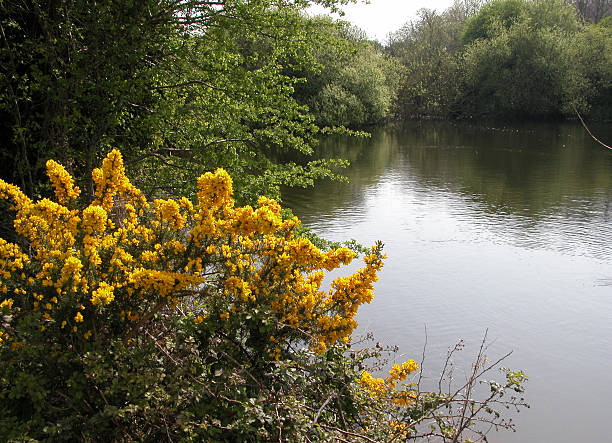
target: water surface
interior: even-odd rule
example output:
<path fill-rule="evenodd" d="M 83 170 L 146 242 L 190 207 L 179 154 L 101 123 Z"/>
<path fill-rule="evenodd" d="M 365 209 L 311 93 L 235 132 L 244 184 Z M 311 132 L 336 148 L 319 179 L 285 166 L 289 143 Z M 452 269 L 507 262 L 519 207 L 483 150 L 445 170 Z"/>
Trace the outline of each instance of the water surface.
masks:
<path fill-rule="evenodd" d="M 543 442 L 610 441 L 608 423 L 612 393 L 612 252 L 609 247 L 612 236 L 612 152 L 594 143 L 577 123 L 504 126 L 424 122 L 376 131 L 370 139 L 360 140 L 343 137 L 328 139 L 321 146 L 321 156 L 348 158 L 353 165 L 346 171 L 350 184 L 322 182 L 313 189 L 285 191 L 283 202 L 319 235 L 334 240 L 353 238 L 365 245 L 382 239 L 388 259 L 375 290 L 375 301 L 359 310 L 360 331 L 372 331 L 381 342 L 399 345 L 402 353 L 418 360 L 427 334 L 427 358 L 425 364 L 429 376 L 434 379 L 449 348 L 460 338 L 468 345 L 456 363 L 467 370 L 486 329 L 492 342 L 487 352 L 492 359 L 512 350 L 513 354 L 503 365 L 524 370 L 529 376 L 527 399 L 532 408 L 514 417 L 519 431 L 490 435 L 491 442 Z M 590 128 L 603 140 L 612 140 L 611 126 L 601 125 Z"/>

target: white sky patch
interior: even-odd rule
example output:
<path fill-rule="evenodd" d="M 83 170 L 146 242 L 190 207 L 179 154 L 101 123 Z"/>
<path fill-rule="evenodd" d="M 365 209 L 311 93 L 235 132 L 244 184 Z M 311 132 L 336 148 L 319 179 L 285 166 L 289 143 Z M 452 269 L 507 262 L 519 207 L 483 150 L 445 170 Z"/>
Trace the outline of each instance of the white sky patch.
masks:
<path fill-rule="evenodd" d="M 341 18 L 366 31 L 370 39 L 375 39 L 382 43 L 386 41 L 389 33 L 399 30 L 402 25 L 416 17 L 416 13 L 419 9 L 424 8 L 434 9 L 439 12 L 442 12 L 453 4 L 453 0 L 373 0 L 368 4 L 360 3 L 344 6 L 345 16 Z M 324 8 L 318 6 L 309 8 L 309 13 L 313 15 L 328 14 Z M 339 18 L 336 14 L 333 18 Z"/>

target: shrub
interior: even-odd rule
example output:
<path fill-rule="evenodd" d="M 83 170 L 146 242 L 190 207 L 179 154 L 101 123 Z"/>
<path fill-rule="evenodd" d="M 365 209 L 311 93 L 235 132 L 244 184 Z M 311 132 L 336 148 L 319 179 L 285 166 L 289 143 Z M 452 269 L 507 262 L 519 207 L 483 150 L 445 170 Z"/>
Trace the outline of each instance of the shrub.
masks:
<path fill-rule="evenodd" d="M 418 366 L 413 360 L 392 366 L 387 378 L 376 378 L 366 368 L 366 359 L 380 356 L 380 350 L 352 349 L 350 336 L 356 326 L 355 316 L 359 306 L 372 300 L 372 290 L 384 258 L 381 244 L 376 244 L 364 258 L 364 266 L 351 275 L 334 279 L 329 293 L 321 290 L 324 273 L 349 263 L 357 255 L 346 247 L 321 251 L 308 240 L 295 235 L 298 219 L 282 219 L 277 202 L 261 196 L 256 207 L 234 207 L 231 177 L 222 169 L 199 177 L 196 205 L 186 198 L 147 200 L 125 175 L 121 154 L 113 149 L 92 174 L 96 192 L 86 206 L 72 177 L 55 161 L 47 161 L 47 171 L 55 191 L 56 202 L 46 199 L 34 202 L 14 186 L 0 180 L 0 197 L 10 202 L 15 215 L 14 226 L 20 241 L 12 244 L 0 238 L 0 434 L 3 440 L 250 441 L 285 440 L 382 439 L 414 436 L 418 425 L 455 400 L 444 394 L 422 393 L 417 383 L 402 383 Z"/>

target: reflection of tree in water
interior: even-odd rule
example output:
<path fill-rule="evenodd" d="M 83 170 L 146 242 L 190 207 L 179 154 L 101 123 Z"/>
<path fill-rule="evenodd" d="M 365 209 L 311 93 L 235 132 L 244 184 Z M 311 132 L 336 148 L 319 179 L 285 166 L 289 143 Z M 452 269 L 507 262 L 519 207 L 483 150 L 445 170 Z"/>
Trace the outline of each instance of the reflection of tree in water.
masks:
<path fill-rule="evenodd" d="M 352 163 L 346 174 L 350 180 L 349 184 L 325 182 L 312 189 L 285 192 L 285 201 L 307 222 L 340 211 L 346 211 L 363 206 L 366 198 L 385 182 L 391 182 L 426 196 L 449 191 L 465 200 L 467 207 L 476 212 L 481 224 L 512 225 L 517 236 L 527 234 L 533 237 L 531 241 L 560 243 L 566 239 L 571 243 L 582 241 L 579 235 L 593 229 L 591 224 L 608 222 L 612 201 L 612 153 L 595 147 L 583 129 L 575 124 L 536 124 L 503 128 L 430 121 L 410 124 L 398 128 L 375 131 L 370 139 L 357 140 L 338 137 L 323 143 L 318 154 L 323 156 L 348 158 Z M 600 234 L 593 232 L 591 240 L 597 244 Z"/>
<path fill-rule="evenodd" d="M 539 131 L 474 129 L 467 131 L 468 136 L 462 140 L 457 136 L 458 128 L 453 128 L 451 136 L 446 141 L 440 136 L 438 144 L 417 141 L 412 149 L 406 151 L 412 172 L 431 180 L 433 176 L 442 184 L 456 191 L 479 196 L 492 211 L 503 210 L 511 213 L 528 214 L 535 216 L 547 213 L 559 205 L 571 205 L 611 187 L 610 169 L 602 166 L 602 161 L 611 164 L 607 153 L 594 152 L 587 145 L 588 140 L 579 127 L 564 125 L 540 126 Z"/>
<path fill-rule="evenodd" d="M 512 213 L 527 213 L 533 216 L 545 214 L 561 205 L 583 204 L 586 198 L 595 196 L 612 187 L 611 162 L 610 154 L 592 149 L 589 138 L 578 125 L 534 125 L 523 128 L 501 129 L 451 124 L 446 122 L 427 122 L 412 125 L 396 131 L 379 131 L 370 139 L 361 140 L 356 143 L 347 143 L 345 139 L 337 139 L 323 147 L 327 156 L 345 156 L 351 160 L 352 166 L 347 174 L 353 184 L 373 183 L 389 172 L 400 174 L 428 187 L 436 185 L 452 191 L 479 197 L 491 211 L 501 210 Z"/>

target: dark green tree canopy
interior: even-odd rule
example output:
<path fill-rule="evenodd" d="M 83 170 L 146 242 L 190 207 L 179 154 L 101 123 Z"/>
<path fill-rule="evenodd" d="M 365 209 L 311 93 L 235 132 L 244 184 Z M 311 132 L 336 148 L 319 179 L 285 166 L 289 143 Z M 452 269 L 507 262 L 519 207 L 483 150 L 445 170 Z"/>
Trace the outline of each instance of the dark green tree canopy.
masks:
<path fill-rule="evenodd" d="M 467 117 L 558 118 L 575 115 L 574 107 L 597 118 L 609 118 L 609 81 L 612 62 L 608 54 L 612 53 L 605 19 L 596 25 L 585 25 L 575 7 L 560 0 L 493 0 L 481 6 L 479 2 L 457 2 L 450 8 L 441 13 L 430 10 L 420 10 L 418 17 L 393 34 L 386 48 L 389 54 L 398 58 L 407 70 L 398 94 L 398 110 L 401 117 L 428 115 L 463 118 Z"/>
<path fill-rule="evenodd" d="M 307 111 L 292 98 L 294 79 L 282 74 L 281 65 L 289 59 L 298 64 L 311 62 L 310 46 L 317 37 L 316 30 L 300 17 L 301 10 L 313 3 L 336 9 L 345 0 L 233 0 L 217 1 L 123 0 L 59 2 L 38 0 L 30 2 L 10 0 L 0 2 L 0 141 L 3 147 L 0 175 L 32 194 L 37 193 L 44 162 L 51 156 L 63 162 L 79 177 L 113 146 L 123 151 L 129 168 L 139 173 L 146 191 L 171 193 L 194 175 L 221 165 L 237 177 L 242 200 L 260 193 L 276 194 L 280 183 L 309 184 L 314 177 L 330 175 L 324 163 L 301 165 L 278 163 L 277 152 L 293 150 L 309 153 L 318 130 Z M 245 48 L 252 42 L 265 42 L 266 51 L 247 52 Z M 158 172 L 156 180 L 146 181 L 150 170 Z"/>

